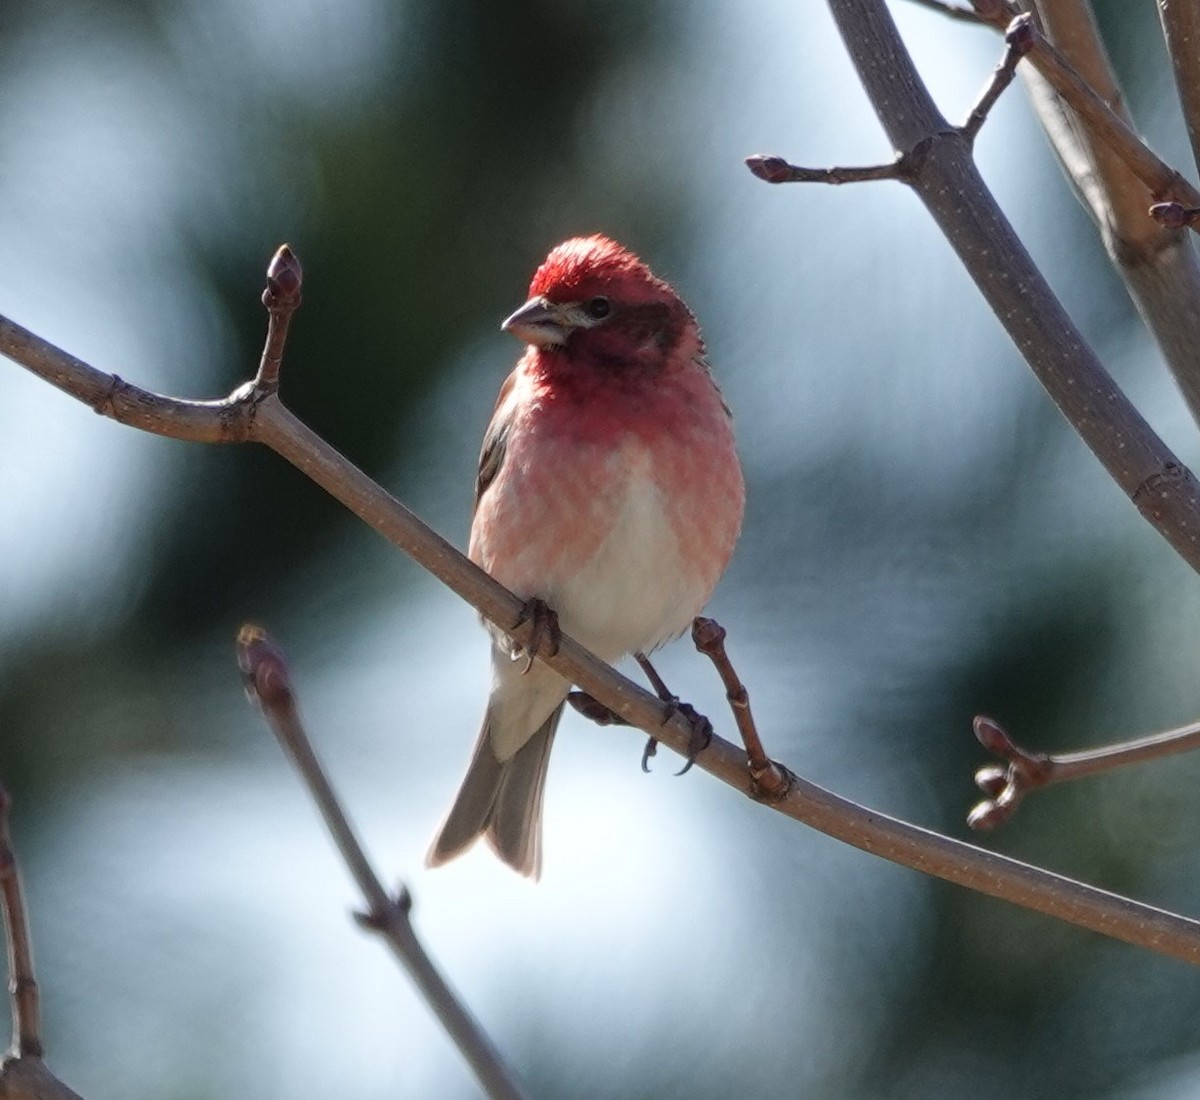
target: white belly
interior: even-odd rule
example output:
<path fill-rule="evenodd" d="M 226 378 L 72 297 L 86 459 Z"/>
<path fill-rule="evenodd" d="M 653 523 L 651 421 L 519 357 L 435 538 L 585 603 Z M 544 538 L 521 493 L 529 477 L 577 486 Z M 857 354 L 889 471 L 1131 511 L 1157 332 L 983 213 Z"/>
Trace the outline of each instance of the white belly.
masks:
<path fill-rule="evenodd" d="M 631 468 L 614 502 L 614 520 L 589 561 L 568 578 L 551 578 L 544 598 L 558 612 L 561 628 L 603 659 L 611 661 L 631 652 L 648 652 L 685 631 L 710 594 L 683 566 L 681 548 L 644 451 L 631 464 L 628 450 L 616 461 Z"/>

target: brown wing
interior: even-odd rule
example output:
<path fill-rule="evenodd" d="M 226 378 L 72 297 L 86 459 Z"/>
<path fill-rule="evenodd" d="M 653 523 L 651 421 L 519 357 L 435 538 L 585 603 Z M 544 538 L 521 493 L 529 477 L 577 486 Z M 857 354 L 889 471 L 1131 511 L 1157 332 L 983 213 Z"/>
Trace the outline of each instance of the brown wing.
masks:
<path fill-rule="evenodd" d="M 478 507 L 480 499 L 495 479 L 504 461 L 512 418 L 511 410 L 505 407 L 514 387 L 516 374 L 515 370 L 505 381 L 500 390 L 492 417 L 485 434 L 481 450 L 476 481 L 472 515 Z"/>

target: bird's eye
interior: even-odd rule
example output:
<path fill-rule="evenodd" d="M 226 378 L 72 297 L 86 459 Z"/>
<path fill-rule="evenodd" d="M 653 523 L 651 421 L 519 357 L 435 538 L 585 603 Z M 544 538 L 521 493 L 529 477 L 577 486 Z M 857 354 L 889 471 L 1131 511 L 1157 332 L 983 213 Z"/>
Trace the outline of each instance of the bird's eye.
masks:
<path fill-rule="evenodd" d="M 611 310 L 611 305 L 609 300 L 603 296 L 596 296 L 586 302 L 584 308 L 587 314 L 592 318 L 596 320 L 602 320 L 610 314 Z"/>

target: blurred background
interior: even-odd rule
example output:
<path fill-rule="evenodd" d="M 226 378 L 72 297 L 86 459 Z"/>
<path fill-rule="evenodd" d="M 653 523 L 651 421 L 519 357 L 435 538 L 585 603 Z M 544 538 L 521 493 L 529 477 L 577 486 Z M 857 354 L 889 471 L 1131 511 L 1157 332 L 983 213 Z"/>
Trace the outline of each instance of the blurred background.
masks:
<path fill-rule="evenodd" d="M 1076 748 L 1196 719 L 1198 580 L 1137 515 L 1047 401 L 916 200 L 898 185 L 772 188 L 751 179 L 741 158 L 765 150 L 811 165 L 876 163 L 890 154 L 822 5 L 280 0 L 8 0 L 0 14 L 0 311 L 102 369 L 177 396 L 219 397 L 253 373 L 264 329 L 263 270 L 276 244 L 289 240 L 305 264 L 304 306 L 293 325 L 282 396 L 299 415 L 459 545 L 465 544 L 478 441 L 519 345 L 497 330 L 548 248 L 566 235 L 601 230 L 629 243 L 697 312 L 739 429 L 750 500 L 741 547 L 714 601 L 772 754 L 840 793 L 959 837 L 974 799 L 972 715 L 986 711 L 1033 748 Z M 432 874 L 421 859 L 463 771 L 487 692 L 486 641 L 473 612 L 270 452 L 159 440 L 103 419 L 9 363 L 0 362 L 0 774 L 16 799 L 13 827 L 29 891 L 51 1066 L 87 1098 L 473 1097 L 474 1080 L 383 948 L 349 919 L 358 900 L 308 801 L 238 684 L 232 641 L 243 620 L 263 621 L 290 654 L 312 736 L 382 872 L 412 887 L 419 934 L 537 1097 L 1186 1097 L 1200 1089 L 1195 971 L 871 859 L 740 799 L 698 771 L 678 780 L 668 755 L 640 774 L 641 735 L 564 720 L 548 787 L 544 881 L 528 885 L 480 851 Z M 977 144 L 983 173 L 1108 367 L 1185 462 L 1200 459 L 1192 424 L 1016 87 L 1003 98 Z M 987 846 L 1173 909 L 1200 912 L 1200 762 L 1185 757 L 1035 796 Z M 1152 5 L 1097 4 L 1141 128 L 1175 166 L 1192 171 Z M 943 111 L 961 119 L 1002 52 L 999 37 L 898 1 L 893 11 Z M 731 730 L 710 666 L 679 642 L 660 663 L 671 686 Z"/>

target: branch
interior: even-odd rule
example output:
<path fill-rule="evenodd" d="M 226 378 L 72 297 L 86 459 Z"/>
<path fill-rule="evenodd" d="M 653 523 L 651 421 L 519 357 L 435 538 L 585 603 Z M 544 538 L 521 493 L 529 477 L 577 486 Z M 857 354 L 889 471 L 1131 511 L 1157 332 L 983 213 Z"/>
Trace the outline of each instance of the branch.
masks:
<path fill-rule="evenodd" d="M 1177 202 L 1155 203 L 1148 187 L 1113 149 L 1036 70 L 1024 70 L 1034 106 L 1058 158 L 1079 199 L 1097 224 L 1104 247 L 1179 386 L 1195 421 L 1200 422 L 1200 367 L 1194 351 L 1200 343 L 1200 312 L 1194 306 L 1200 298 L 1200 265 L 1188 234 L 1179 231 L 1191 224 L 1187 218 L 1172 216 L 1187 209 Z M 1037 11 L 1045 29 L 1065 60 L 1129 128 L 1133 124 L 1089 5 L 1083 0 L 1038 0 Z"/>
<path fill-rule="evenodd" d="M 0 788 L 0 889 L 7 932 L 9 980 L 13 1028 L 13 1050 L 15 1054 L 41 1057 L 44 1053 L 40 1035 L 39 993 L 34 971 L 31 942 L 18 865 L 12 848 L 9 827 L 11 800 L 6 789 Z"/>
<path fill-rule="evenodd" d="M 238 659 L 250 700 L 256 703 L 285 751 L 299 770 L 346 864 L 368 904 L 368 913 L 356 915 L 361 925 L 380 934 L 385 939 L 476 1074 L 487 1095 L 495 1100 L 523 1100 L 524 1095 L 486 1034 L 448 986 L 419 941 L 410 921 L 411 897 L 403 886 L 396 898 L 387 893 L 366 856 L 311 745 L 298 714 L 289 670 L 280 649 L 257 627 L 243 626 L 237 639 Z"/>
<path fill-rule="evenodd" d="M 793 165 L 780 157 L 766 154 L 755 154 L 745 158 L 745 163 L 753 175 L 766 182 L 774 184 L 793 182 L 816 182 L 834 185 L 881 180 L 904 180 L 906 168 L 900 159 L 881 165 L 866 167 L 805 168 Z"/>
<path fill-rule="evenodd" d="M 856 847 L 911 868 L 1150 950 L 1200 965 L 1200 923 L 1075 881 L 874 812 L 787 772 L 789 793 L 770 808 Z M 522 619 L 523 602 L 506 590 L 287 411 L 275 394 L 262 395 L 250 384 L 222 403 L 183 403 L 128 387 L 128 397 L 101 410 L 118 421 L 131 410 L 150 408 L 156 415 L 123 421 L 169 436 L 176 425 L 216 443 L 234 441 L 216 428 L 222 416 L 244 425 L 246 438 L 266 444 L 297 467 L 522 645 L 529 646 L 532 624 Z M 621 718 L 687 757 L 694 731 L 688 719 L 626 678 L 564 634 L 554 655 L 539 651 L 539 658 Z M 94 391 L 96 378 L 110 378 L 0 317 L 0 351 L 70 393 Z M 747 796 L 759 797 L 745 752 L 716 736 L 696 761 L 697 766 Z M 1184 473 L 1175 473 L 1161 486 L 1173 508 Z M 189 410 L 187 423 L 173 414 L 180 404 Z M 1136 439 L 1125 442 L 1138 454 L 1140 445 Z M 1032 322 L 1035 333 L 1045 319 Z"/>
<path fill-rule="evenodd" d="M 710 658 L 721 677 L 732 712 L 747 754 L 749 772 L 762 801 L 776 800 L 786 796 L 789 786 L 789 774 L 786 769 L 772 761 L 767 755 L 760 739 L 751 711 L 748 691 L 737 674 L 726 652 L 724 643 L 727 633 L 714 619 L 699 617 L 694 620 L 691 633 L 693 642 L 697 650 Z"/>
<path fill-rule="evenodd" d="M 1169 53 L 1196 166 L 1200 168 L 1200 2 L 1196 0 L 1160 0 L 1158 6 L 1167 48 Z"/>
<path fill-rule="evenodd" d="M 991 830 L 1010 819 L 1027 793 L 1042 787 L 1094 775 L 1151 760 L 1200 748 L 1200 723 L 1092 749 L 1062 754 L 1031 753 L 1016 744 L 1001 725 L 993 719 L 980 715 L 974 719 L 974 734 L 986 750 L 1005 761 L 1006 765 L 986 765 L 977 770 L 974 781 L 988 797 L 974 807 L 968 817 L 968 824 L 976 830 Z"/>
<path fill-rule="evenodd" d="M 1026 13 L 1014 18 L 1005 32 L 1006 51 L 1002 59 L 976 105 L 972 109 L 966 121 L 960 128 L 961 134 L 973 143 L 995 103 L 1014 78 L 1018 63 L 1030 52 L 1036 41 L 1036 30 L 1030 14 Z"/>
<path fill-rule="evenodd" d="M 768 154 L 756 154 L 746 157 L 744 162 L 755 177 L 769 183 L 815 182 L 835 185 L 893 179 L 910 184 L 923 150 L 918 147 L 910 152 L 900 152 L 893 161 L 881 165 L 858 167 L 808 168 L 793 165 L 781 157 Z M 958 131 L 969 143 L 973 143 L 996 101 L 1013 80 L 1019 60 L 1028 53 L 1034 40 L 1030 15 L 1021 15 L 1013 20 L 1006 33 L 1006 51 L 979 99 Z M 936 0 L 932 6 L 939 7 Z"/>
<path fill-rule="evenodd" d="M 952 3 L 948 0 L 911 0 L 915 4 L 937 12 L 949 18 L 966 22 L 978 24 L 982 24 L 986 21 L 977 11 L 971 8 L 965 8 Z"/>
<path fill-rule="evenodd" d="M 902 177 L 923 202 L 1047 392 L 1093 453 L 1142 514 L 1192 567 L 1200 572 L 1200 496 L 1194 476 L 1161 440 L 1112 379 L 1062 307 L 979 176 L 964 134 L 950 126 L 936 109 L 907 52 L 882 0 L 830 0 L 830 7 L 865 88 L 905 169 Z"/>
<path fill-rule="evenodd" d="M 1105 144 L 1145 185 L 1157 201 L 1177 201 L 1189 206 L 1200 206 L 1200 192 L 1183 176 L 1164 162 L 1141 140 L 1128 121 L 1114 110 L 1101 94 L 1081 75 L 1040 30 L 1035 29 L 1034 42 L 1029 54 L 1030 62 L 1047 82 L 1078 115 L 1094 137 Z M 1017 8 L 1004 0 L 974 0 L 976 10 L 984 21 L 998 30 L 1005 30 L 1011 19 L 1019 13 Z M 1039 13 L 1044 17 L 1046 4 L 1038 2 Z"/>
<path fill-rule="evenodd" d="M 13 1034 L 13 1045 L 0 1070 L 0 1100 L 82 1100 L 79 1096 L 56 1079 L 41 1060 L 44 1052 L 40 1031 L 39 993 L 34 970 L 31 942 L 18 865 L 9 834 L 10 795 L 0 786 L 0 905 L 3 909 L 6 934 Z"/>

